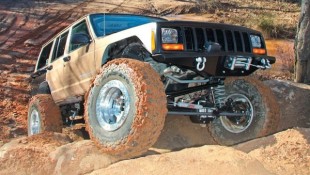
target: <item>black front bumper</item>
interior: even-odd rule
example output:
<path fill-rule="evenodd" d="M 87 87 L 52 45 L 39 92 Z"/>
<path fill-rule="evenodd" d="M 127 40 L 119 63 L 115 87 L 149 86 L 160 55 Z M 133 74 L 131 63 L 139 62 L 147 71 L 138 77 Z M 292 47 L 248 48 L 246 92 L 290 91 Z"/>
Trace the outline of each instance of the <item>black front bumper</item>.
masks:
<path fill-rule="evenodd" d="M 251 66 L 248 70 L 244 69 L 237 69 L 231 70 L 225 66 L 225 61 L 230 57 L 243 57 L 252 58 L 251 64 L 256 65 L 261 65 L 261 60 L 264 59 L 269 60 L 270 64 L 274 64 L 276 60 L 275 57 L 271 57 L 266 55 L 257 55 L 241 53 L 242 54 L 235 53 L 217 52 L 219 53 L 196 52 L 178 52 L 173 53 L 169 52 L 169 53 L 152 54 L 153 59 L 159 62 L 165 63 L 169 65 L 174 65 L 180 68 L 189 69 L 194 71 L 202 75 L 207 76 L 246 76 L 252 73 L 258 69 L 257 67 Z M 197 63 L 195 59 L 199 57 L 206 57 L 205 68 L 201 71 L 197 70 Z"/>

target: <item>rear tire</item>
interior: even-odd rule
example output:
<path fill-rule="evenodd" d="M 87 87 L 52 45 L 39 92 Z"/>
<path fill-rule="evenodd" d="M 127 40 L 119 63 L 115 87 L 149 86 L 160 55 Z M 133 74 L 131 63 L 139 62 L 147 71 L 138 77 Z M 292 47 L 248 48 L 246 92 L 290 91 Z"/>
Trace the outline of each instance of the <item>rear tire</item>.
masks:
<path fill-rule="evenodd" d="M 245 77 L 241 78 L 229 78 L 225 80 L 226 96 L 239 96 L 239 98 L 243 96 L 244 101 L 247 101 L 249 108 L 253 109 L 252 113 L 252 119 L 247 121 L 251 122 L 239 130 L 240 125 L 236 124 L 234 129 L 234 122 L 230 122 L 228 118 L 222 116 L 212 121 L 209 126 L 209 130 L 212 136 L 216 142 L 222 145 L 232 145 L 274 133 L 276 131 L 279 121 L 279 107 L 277 102 L 275 98 L 270 89 L 266 86 L 260 81 L 250 77 Z M 231 124 L 233 127 L 230 127 Z"/>
<path fill-rule="evenodd" d="M 32 135 L 41 133 L 45 131 L 57 132 L 61 132 L 63 123 L 62 122 L 61 113 L 59 108 L 54 102 L 51 95 L 45 94 L 39 94 L 34 96 L 33 96 L 29 103 L 28 110 L 28 120 L 27 118 L 28 126 L 28 135 L 30 136 Z"/>
<path fill-rule="evenodd" d="M 86 127 L 92 140 L 106 153 L 114 155 L 119 155 L 123 157 L 135 157 L 147 151 L 157 140 L 163 127 L 167 111 L 166 106 L 166 98 L 164 88 L 159 76 L 149 64 L 139 61 L 131 59 L 117 59 L 109 62 L 102 67 L 102 71 L 96 77 L 93 84 L 85 98 L 85 115 Z"/>

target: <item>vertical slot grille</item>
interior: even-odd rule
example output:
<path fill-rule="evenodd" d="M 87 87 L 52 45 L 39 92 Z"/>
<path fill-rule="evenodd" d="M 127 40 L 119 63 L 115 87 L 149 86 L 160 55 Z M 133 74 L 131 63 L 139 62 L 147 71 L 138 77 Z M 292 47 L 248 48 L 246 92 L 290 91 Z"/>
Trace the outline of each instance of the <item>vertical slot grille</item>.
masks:
<path fill-rule="evenodd" d="M 195 29 L 197 40 L 197 46 L 199 51 L 203 50 L 204 49 L 205 41 L 206 43 L 204 33 L 202 28 L 197 28 Z"/>
<path fill-rule="evenodd" d="M 208 42 L 215 42 L 216 40 L 215 41 L 215 36 L 213 30 L 214 29 L 208 29 L 207 27 L 206 31 L 207 39 Z"/>
<path fill-rule="evenodd" d="M 218 29 L 217 28 L 216 32 L 218 43 L 222 46 L 221 49 L 223 51 L 227 50 L 226 49 L 225 41 L 224 36 L 224 34 L 222 30 Z"/>
<path fill-rule="evenodd" d="M 232 32 L 228 30 L 225 31 L 226 36 L 227 46 L 228 51 L 234 51 L 234 41 Z"/>
<path fill-rule="evenodd" d="M 237 51 L 238 52 L 243 52 L 243 46 L 242 42 L 243 44 L 240 32 L 236 31 L 234 32 L 236 45 Z"/>
<path fill-rule="evenodd" d="M 250 53 L 251 52 L 250 39 L 248 33 L 244 32 L 241 34 L 243 34 L 243 38 L 244 42 L 245 52 L 249 52 Z"/>
<path fill-rule="evenodd" d="M 186 43 L 186 49 L 191 51 L 194 50 L 194 39 L 193 32 L 192 28 L 191 28 L 185 27 L 187 28 L 184 28 Z"/>
<path fill-rule="evenodd" d="M 186 51 L 203 51 L 205 46 L 206 42 L 216 42 L 220 44 L 221 45 L 221 49 L 222 51 L 231 52 L 241 52 L 252 53 L 252 48 L 249 34 L 250 33 L 231 30 L 219 29 L 208 28 L 196 27 L 198 28 L 190 27 L 181 27 L 179 28 L 180 38 L 184 38 L 184 40 L 182 39 Z M 184 34 L 184 36 L 181 35 Z"/>
<path fill-rule="evenodd" d="M 210 42 L 215 42 L 219 43 L 222 47 L 220 48 L 224 51 L 233 52 L 246 52 L 251 53 L 251 47 L 250 43 L 249 34 L 245 32 L 242 33 L 238 31 L 225 30 L 217 29 L 214 30 L 210 28 L 206 28 L 205 30 L 206 34 L 206 38 L 205 41 Z"/>

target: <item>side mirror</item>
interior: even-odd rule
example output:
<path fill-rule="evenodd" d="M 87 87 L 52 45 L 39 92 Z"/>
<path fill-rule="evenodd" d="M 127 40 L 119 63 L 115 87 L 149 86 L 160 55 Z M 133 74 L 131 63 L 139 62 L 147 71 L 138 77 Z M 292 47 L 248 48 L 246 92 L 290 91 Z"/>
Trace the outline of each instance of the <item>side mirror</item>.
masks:
<path fill-rule="evenodd" d="M 71 39 L 71 43 L 75 45 L 86 45 L 90 43 L 91 41 L 91 39 L 89 35 L 82 33 L 77 33 L 73 35 Z"/>

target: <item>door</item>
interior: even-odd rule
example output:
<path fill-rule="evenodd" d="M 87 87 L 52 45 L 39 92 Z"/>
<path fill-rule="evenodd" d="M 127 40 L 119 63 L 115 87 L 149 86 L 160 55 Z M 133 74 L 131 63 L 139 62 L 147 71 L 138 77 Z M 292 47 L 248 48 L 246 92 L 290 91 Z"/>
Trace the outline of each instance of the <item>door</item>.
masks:
<path fill-rule="evenodd" d="M 69 99 L 73 102 L 76 97 L 80 97 L 84 95 L 88 90 L 91 82 L 93 78 L 96 74 L 95 68 L 94 47 L 94 43 L 91 39 L 89 30 L 87 24 L 86 20 L 83 20 L 77 24 L 73 26 L 70 34 L 70 38 L 68 51 L 68 55 L 70 59 L 67 59 L 64 63 L 64 82 L 65 90 L 64 88 L 65 93 L 69 95 Z M 89 37 L 89 43 L 81 44 L 73 44 L 72 41 L 73 36 L 77 34 L 82 34 L 85 36 Z"/>
<path fill-rule="evenodd" d="M 42 47 L 35 69 L 35 71 L 32 75 L 33 78 L 31 82 L 31 87 L 32 87 L 31 91 L 31 95 L 36 95 L 38 92 L 40 84 L 46 81 L 46 73 L 49 68 L 48 69 L 49 58 L 50 58 L 53 46 L 53 41 L 51 41 L 51 42 Z"/>
<path fill-rule="evenodd" d="M 46 77 L 47 75 L 47 80 L 50 87 L 52 96 L 56 103 L 57 103 L 65 99 L 69 95 L 65 93 L 64 88 L 64 78 L 63 59 L 65 56 L 66 45 L 68 38 L 69 31 L 64 31 L 60 36 L 55 39 L 52 55 L 50 66 L 53 66 L 48 71 Z"/>

